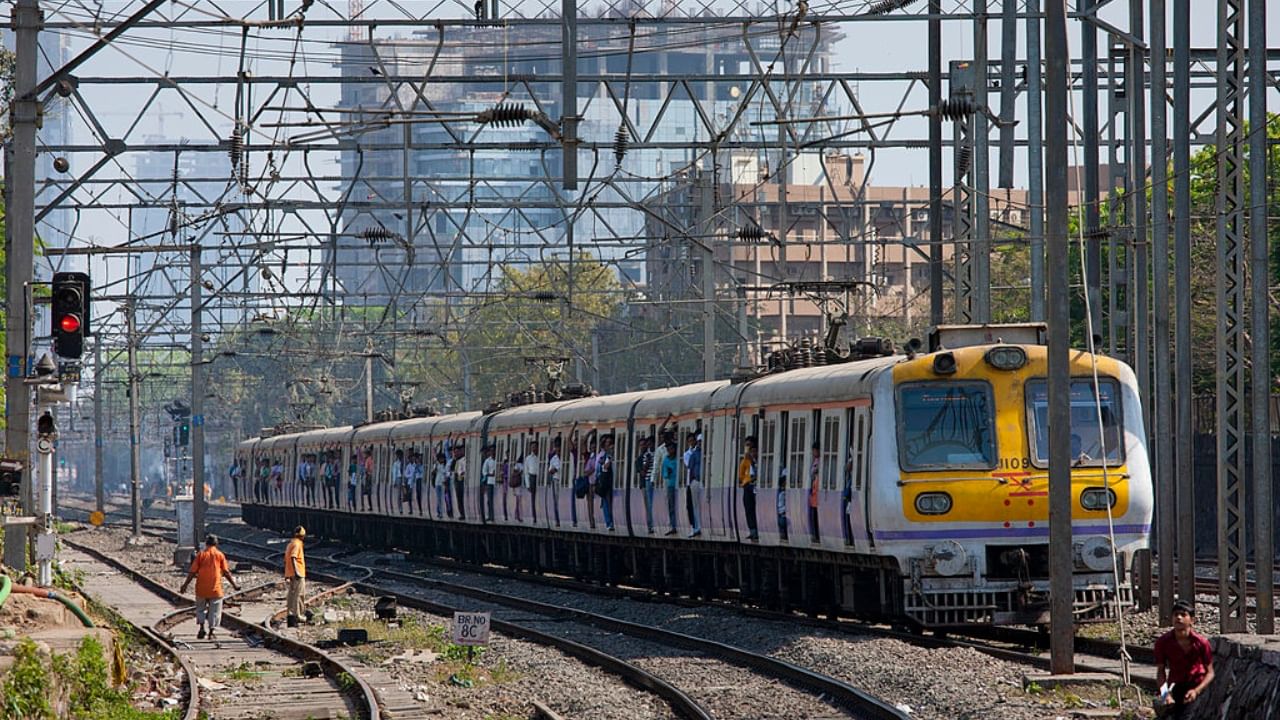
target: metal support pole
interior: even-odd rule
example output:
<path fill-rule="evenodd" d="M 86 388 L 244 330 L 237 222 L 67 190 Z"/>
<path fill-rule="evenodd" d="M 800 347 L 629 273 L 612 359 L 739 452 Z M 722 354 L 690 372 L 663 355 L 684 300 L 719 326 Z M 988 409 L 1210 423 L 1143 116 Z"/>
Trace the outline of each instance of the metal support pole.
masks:
<path fill-rule="evenodd" d="M 1148 329 L 1150 318 L 1148 258 L 1146 174 L 1147 170 L 1146 123 L 1146 70 L 1144 49 L 1136 44 L 1129 47 L 1127 74 L 1127 99 L 1130 105 L 1128 131 L 1126 135 L 1130 193 L 1128 197 L 1132 204 L 1130 216 L 1132 224 L 1132 292 L 1127 312 L 1133 332 L 1132 356 L 1134 360 L 1133 367 L 1137 378 L 1140 397 L 1150 398 L 1151 374 L 1150 338 Z M 1130 0 L 1130 32 L 1140 37 L 1143 33 L 1144 17 L 1144 0 Z M 1144 406 L 1144 426 L 1150 439 L 1152 431 L 1151 404 L 1147 402 Z"/>
<path fill-rule="evenodd" d="M 943 254 L 942 165 L 942 116 L 935 112 L 929 117 L 929 176 L 930 188 L 929 233 L 930 320 L 933 326 L 944 324 Z M 928 8 L 929 15 L 928 26 L 929 101 L 930 107 L 939 108 L 942 97 L 940 0 L 930 0 Z"/>
<path fill-rule="evenodd" d="M 953 122 L 953 147 L 952 234 L 954 262 L 955 322 L 962 324 L 975 322 L 974 298 L 972 181 L 973 175 L 973 120 L 967 117 Z M 971 97 L 974 78 L 972 64 L 953 61 L 950 66 L 950 93 L 952 97 Z"/>
<path fill-rule="evenodd" d="M 40 540 L 37 544 L 36 556 L 37 562 L 37 579 L 40 586 L 48 587 L 53 583 L 52 570 L 54 542 L 53 538 L 54 530 L 53 507 L 54 471 L 53 445 L 57 434 L 39 436 L 37 443 L 37 459 L 39 498 Z M 52 405 L 39 405 L 36 412 L 52 411 Z"/>
<path fill-rule="evenodd" d="M 1251 362 L 1252 474 L 1254 493 L 1254 538 L 1256 618 L 1258 634 L 1275 633 L 1273 508 L 1269 398 L 1271 382 L 1268 353 L 1270 348 L 1268 284 L 1270 280 L 1268 226 L 1267 183 L 1268 156 L 1267 139 L 1266 0 L 1250 0 L 1248 8 L 1249 136 L 1250 179 L 1249 212 L 1249 228 L 1251 255 Z"/>
<path fill-rule="evenodd" d="M 1028 197 L 1029 209 L 1031 293 L 1031 321 L 1042 322 L 1045 318 L 1045 257 L 1043 133 L 1042 101 L 1043 97 L 1042 77 L 1041 18 L 1033 13 L 1027 17 L 1027 126 L 1028 148 Z"/>
<path fill-rule="evenodd" d="M 1169 246 L 1167 118 L 1167 64 L 1165 0 L 1150 0 L 1151 91 L 1150 95 L 1153 163 L 1151 168 L 1154 305 L 1154 417 L 1155 481 L 1157 508 L 1159 564 L 1159 618 L 1169 618 L 1172 609 L 1174 580 L 1174 550 L 1176 546 L 1176 498 L 1174 491 L 1172 429 L 1169 304 Z"/>
<path fill-rule="evenodd" d="M 202 250 L 199 244 L 193 243 L 190 251 L 191 299 L 191 365 L 190 434 L 193 504 L 193 534 L 191 547 L 198 548 L 202 547 L 205 526 L 206 504 L 204 489 L 205 472 L 204 461 L 204 397 L 206 392 L 204 375 L 202 320 L 203 309 L 202 286 Z"/>
<path fill-rule="evenodd" d="M 988 190 L 990 186 L 990 139 L 989 122 L 984 111 L 989 106 L 988 77 L 988 29 L 987 0 L 981 0 L 976 7 L 974 20 L 975 60 L 973 68 L 973 90 L 977 107 L 984 109 L 971 117 L 974 144 L 972 193 L 973 209 L 973 238 L 970 257 L 973 285 L 973 322 L 983 324 L 991 322 L 990 302 L 991 298 L 990 275 L 991 233 Z"/>
<path fill-rule="evenodd" d="M 105 400 L 102 381 L 105 371 L 102 360 L 102 336 L 101 332 L 94 339 L 94 470 L 95 492 L 95 509 L 105 513 L 104 456 L 103 405 Z"/>
<path fill-rule="evenodd" d="M 703 381 L 711 381 L 715 379 L 716 373 L 715 285 L 715 269 L 713 245 L 710 239 L 714 221 L 713 192 L 714 179 L 710 172 L 704 172 L 700 186 L 701 193 L 698 232 L 704 240 L 700 240 L 703 330 Z M 593 355 L 595 336 L 593 332 Z"/>
<path fill-rule="evenodd" d="M 1094 336 L 1104 337 L 1102 310 L 1103 306 L 1100 285 L 1102 266 L 1099 196 L 1099 135 L 1098 96 L 1099 84 L 1097 58 L 1097 27 L 1092 23 L 1084 21 L 1081 25 L 1082 69 L 1082 119 L 1083 181 L 1085 220 L 1084 226 L 1085 250 L 1085 276 L 1083 281 L 1090 308 Z M 1097 0 L 1083 0 L 1081 10 L 1086 13 L 1095 5 Z"/>
<path fill-rule="evenodd" d="M 578 127 L 577 80 L 577 0 L 561 0 L 562 36 L 562 90 L 561 129 L 563 152 L 562 166 L 563 170 L 562 187 L 566 190 L 576 190 L 578 185 L 577 168 Z"/>
<path fill-rule="evenodd" d="M 6 158 L 6 252 L 6 353 L 7 359 L 5 448 L 8 455 L 25 463 L 30 456 L 30 390 L 24 382 L 30 363 L 31 321 L 27 313 L 27 293 L 33 274 L 36 135 L 40 103 L 27 95 L 36 87 L 38 36 L 44 19 L 36 0 L 18 0 L 12 12 L 15 35 L 14 97 L 10 114 L 12 133 Z M 28 527 L 6 527 L 4 559 L 7 566 L 19 571 L 27 570 Z M 24 514 L 31 514 L 33 507 L 31 472 L 23 473 L 20 493 Z"/>
<path fill-rule="evenodd" d="M 371 338 L 366 341 L 365 358 L 365 396 L 366 422 L 372 423 L 374 418 L 374 403 L 373 376 L 374 366 L 373 362 L 374 356 L 374 346 Z"/>
<path fill-rule="evenodd" d="M 1003 0 L 1002 13 L 1001 64 L 1001 106 L 999 134 L 998 187 L 1003 188 L 1014 188 L 1014 164 L 1016 92 L 1017 30 L 1017 12 L 1018 0 Z"/>
<path fill-rule="evenodd" d="M 1217 186 L 1216 202 L 1217 258 L 1217 360 L 1216 389 L 1218 564 L 1220 623 L 1221 633 L 1246 631 L 1246 552 L 1244 476 L 1244 328 L 1244 268 L 1243 257 L 1244 221 L 1243 169 L 1244 17 L 1240 0 L 1218 0 L 1217 89 Z"/>
<path fill-rule="evenodd" d="M 141 526 L 141 506 L 140 489 L 141 481 L 140 438 L 139 377 L 137 361 L 136 307 L 134 302 L 129 301 L 126 308 L 127 330 L 127 348 L 129 381 L 129 424 L 131 483 L 132 538 L 140 538 Z"/>
<path fill-rule="evenodd" d="M 1196 497 L 1194 485 L 1192 407 L 1192 359 L 1191 300 L 1189 292 L 1176 292 L 1175 297 L 1175 355 L 1174 366 L 1176 413 L 1175 444 L 1175 469 L 1178 503 L 1178 597 L 1189 600 L 1194 598 L 1195 522 Z M 1191 279 L 1190 184 L 1190 0 L 1174 0 L 1173 25 L 1174 59 L 1172 151 L 1174 182 L 1174 288 L 1189 288 Z"/>
<path fill-rule="evenodd" d="M 1045 114 L 1048 308 L 1049 478 L 1049 514 L 1051 673 L 1071 675 L 1074 671 L 1074 635 L 1072 561 L 1072 498 L 1070 456 L 1070 337 L 1067 169 L 1068 59 L 1065 0 L 1047 0 L 1045 32 L 1046 79 Z"/>

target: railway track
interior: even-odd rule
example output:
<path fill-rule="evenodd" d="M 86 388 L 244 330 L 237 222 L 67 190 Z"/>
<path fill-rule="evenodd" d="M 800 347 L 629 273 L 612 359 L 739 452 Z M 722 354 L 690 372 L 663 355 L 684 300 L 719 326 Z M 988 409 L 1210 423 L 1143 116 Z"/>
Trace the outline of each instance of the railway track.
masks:
<path fill-rule="evenodd" d="M 186 719 L 200 715 L 229 719 L 270 717 L 284 720 L 331 716 L 336 710 L 351 718 L 377 720 L 382 716 L 372 690 L 342 662 L 317 649 L 291 639 L 246 619 L 261 607 L 254 601 L 274 590 L 276 582 L 265 583 L 227 596 L 227 602 L 239 609 L 224 608 L 223 627 L 231 633 L 217 639 L 196 640 L 193 601 L 105 553 L 64 536 L 63 564 L 70 569 L 83 571 L 85 590 L 98 601 L 115 608 L 130 622 L 160 638 L 181 663 L 188 679 Z"/>
<path fill-rule="evenodd" d="M 651 688 L 666 686 L 683 698 L 672 706 L 681 717 L 725 719 L 759 717 L 764 707 L 768 716 L 820 718 L 906 718 L 905 714 L 889 704 L 835 678 L 782 661 L 722 643 L 565 606 L 515 597 L 468 586 L 321 556 L 311 550 L 311 568 L 327 567 L 330 579 L 353 580 L 353 585 L 365 593 L 395 597 L 400 604 L 433 613 L 451 613 L 456 610 L 488 610 L 493 614 L 495 631 L 553 645 L 573 654 L 587 652 L 616 671 L 628 666 L 648 676 L 642 681 Z M 270 547 L 228 538 L 223 544 L 245 549 L 233 553 L 240 560 L 270 563 Z"/>
<path fill-rule="evenodd" d="M 452 572 L 486 576 L 550 587 L 593 596 L 607 596 L 648 603 L 657 602 L 672 604 L 694 609 L 710 605 L 751 617 L 853 636 L 869 635 L 897 640 L 929 648 L 969 648 L 990 656 L 1043 671 L 1049 671 L 1050 661 L 1044 653 L 1049 649 L 1049 635 L 1035 630 L 1010 627 L 976 627 L 951 630 L 943 634 L 927 634 L 893 629 L 862 620 L 846 618 L 824 619 L 754 607 L 730 600 L 710 598 L 691 598 L 624 586 L 593 584 L 562 576 L 528 573 L 495 566 L 480 566 L 447 559 L 415 556 L 415 561 Z M 1076 672 L 1122 674 L 1120 643 L 1077 636 L 1075 642 Z M 1153 650 L 1149 646 L 1129 644 L 1122 649 L 1130 658 L 1130 677 L 1132 682 L 1148 690 L 1156 690 Z"/>
<path fill-rule="evenodd" d="M 875 636 L 894 639 L 929 648 L 968 648 L 1031 668 L 1048 670 L 1048 660 L 1042 652 L 1047 646 L 1048 636 L 1035 631 L 1006 628 L 985 628 L 939 636 L 926 636 L 847 619 L 822 619 L 755 608 L 728 600 L 693 599 L 626 587 L 596 585 L 558 576 L 538 575 L 500 568 L 475 566 L 442 559 L 427 559 L 415 555 L 414 559 L 449 571 L 497 577 L 596 596 L 618 597 L 641 602 L 657 602 L 696 608 L 712 605 L 752 617 L 854 636 Z M 1077 637 L 1077 671 L 1120 673 L 1119 644 Z M 354 569 L 375 573 L 366 588 L 371 592 L 384 592 L 390 582 L 407 583 L 400 595 L 421 595 L 415 588 L 431 582 L 421 577 L 357 563 L 345 563 L 346 570 L 338 576 L 350 579 Z M 1154 668 L 1145 667 L 1152 661 L 1150 648 L 1130 645 L 1128 649 L 1132 662 L 1132 681 L 1148 689 L 1154 687 Z M 438 590 L 450 592 L 454 598 L 447 611 L 457 606 L 459 594 L 470 602 L 465 609 L 475 609 L 475 603 L 495 600 L 490 591 L 454 583 L 452 588 L 437 586 Z M 516 610 L 558 612 L 557 621 L 563 624 L 564 607 L 557 611 L 535 605 L 521 605 L 520 592 L 508 591 L 500 595 L 509 608 L 514 602 Z M 595 628 L 611 632 L 626 632 L 622 626 L 599 622 Z M 802 678 L 787 680 L 794 685 L 802 684 Z M 320 559 L 312 551 L 313 563 Z M 343 562 L 338 556 L 333 561 Z"/>
<path fill-rule="evenodd" d="M 763 706 L 774 716 L 781 701 L 787 709 L 781 715 L 819 718 L 852 717 L 859 719 L 905 719 L 906 715 L 891 706 L 832 678 L 719 643 L 603 618 L 569 620 L 573 610 L 527 602 L 515 607 L 498 596 L 490 597 L 494 631 L 548 646 L 606 670 L 663 699 L 676 716 L 699 720 L 731 720 L 737 717 L 758 717 Z M 322 556 L 313 548 L 309 552 L 310 577 L 351 586 L 367 594 L 396 597 L 399 605 L 437 615 L 451 615 L 454 609 L 476 610 L 475 597 L 458 587 L 450 594 L 441 582 L 433 587 L 434 598 L 425 598 L 421 580 Z M 221 546 L 233 560 L 253 562 L 274 569 L 280 548 L 238 541 L 223 535 Z M 535 716 L 557 717 L 546 705 L 535 705 Z M 172 538 L 171 525 L 163 530 L 145 530 L 149 534 Z M 629 625 L 625 643 L 618 643 L 620 625 Z M 753 697 L 743 689 L 752 687 L 758 688 Z M 691 676 L 702 680 L 690 689 Z M 327 565 L 332 571 L 322 574 L 318 571 Z M 503 619 L 503 615 L 516 615 L 518 620 Z"/>

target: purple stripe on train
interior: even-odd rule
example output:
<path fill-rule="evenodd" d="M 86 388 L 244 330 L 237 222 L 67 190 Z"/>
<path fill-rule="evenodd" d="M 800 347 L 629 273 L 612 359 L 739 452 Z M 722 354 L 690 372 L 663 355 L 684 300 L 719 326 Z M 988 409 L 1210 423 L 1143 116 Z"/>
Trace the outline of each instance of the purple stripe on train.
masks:
<path fill-rule="evenodd" d="M 877 541 L 886 540 L 934 540 L 949 539 L 1047 537 L 1050 529 L 1046 525 L 1032 528 L 1016 528 L 1002 529 L 989 527 L 941 530 L 910 530 L 875 532 L 874 536 Z M 1114 529 L 1116 534 L 1130 534 L 1135 533 L 1148 534 L 1151 526 L 1147 524 L 1117 524 Z M 1073 526 L 1073 535 L 1105 535 L 1109 531 L 1106 525 L 1096 526 Z"/>

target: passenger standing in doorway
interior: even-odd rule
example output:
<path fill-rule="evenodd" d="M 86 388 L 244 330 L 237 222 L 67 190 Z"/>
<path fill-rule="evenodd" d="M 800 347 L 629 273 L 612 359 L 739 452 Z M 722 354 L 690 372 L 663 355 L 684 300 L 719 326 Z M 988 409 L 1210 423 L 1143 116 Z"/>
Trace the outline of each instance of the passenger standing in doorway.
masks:
<path fill-rule="evenodd" d="M 700 508 L 702 489 L 702 448 L 701 443 L 702 435 L 698 434 L 689 436 L 689 449 L 685 452 L 684 460 L 686 468 L 687 490 L 689 515 L 692 528 L 689 537 L 693 538 L 701 536 L 700 513 Z"/>
<path fill-rule="evenodd" d="M 374 474 L 374 469 L 373 450 L 371 445 L 365 449 L 362 461 L 361 475 L 362 477 L 362 501 L 367 511 L 374 511 L 373 499 L 374 485 L 375 481 Z"/>
<path fill-rule="evenodd" d="M 529 444 L 527 453 L 523 461 L 524 483 L 530 502 L 530 510 L 533 523 L 537 524 L 537 516 L 536 493 L 539 477 L 540 466 L 538 454 L 538 440 L 532 440 Z"/>
<path fill-rule="evenodd" d="M 749 532 L 747 540 L 757 540 L 759 536 L 757 527 L 756 508 L 756 452 L 757 444 L 755 436 L 748 436 L 744 441 L 744 452 L 738 467 L 738 480 L 743 496 L 743 507 Z"/>
<path fill-rule="evenodd" d="M 634 469 L 634 485 L 641 490 L 645 511 L 645 515 L 648 533 L 654 534 L 653 503 L 653 483 L 651 478 L 654 455 L 651 438 L 641 435 L 638 439 L 638 446 Z"/>
<path fill-rule="evenodd" d="M 352 511 L 357 510 L 357 494 L 359 482 L 359 473 L 360 465 L 358 457 L 358 451 L 352 450 L 348 465 L 347 486 L 347 497 L 348 509 Z"/>
<path fill-rule="evenodd" d="M 562 477 L 562 462 L 560 456 L 561 443 L 558 435 L 552 441 L 548 456 L 546 476 L 546 486 L 551 494 L 550 502 L 553 509 L 556 526 L 559 527 L 558 485 Z"/>
<path fill-rule="evenodd" d="M 583 471 L 587 486 L 587 491 L 584 496 L 589 528 L 595 529 L 594 502 L 596 490 L 596 463 L 598 455 L 597 450 L 596 437 L 592 435 L 587 439 Z"/>
<path fill-rule="evenodd" d="M 812 455 L 809 473 L 808 505 L 809 511 L 809 522 L 812 542 L 816 543 L 820 542 L 819 521 L 818 511 L 821 476 L 821 452 L 819 443 L 815 442 L 812 446 Z"/>
<path fill-rule="evenodd" d="M 674 437 L 668 436 L 664 445 L 665 452 L 663 456 L 661 472 L 666 494 L 669 524 L 670 528 L 665 535 L 676 535 L 678 525 L 677 506 L 678 464 L 676 443 Z"/>
<path fill-rule="evenodd" d="M 612 453 L 615 438 L 611 435 L 606 435 L 601 440 L 601 448 L 596 465 L 596 490 L 600 497 L 603 517 L 607 530 L 612 532 L 614 528 L 612 509 L 614 478 L 614 465 Z"/>
<path fill-rule="evenodd" d="M 217 548 L 218 540 L 214 534 L 206 536 L 205 549 L 196 555 L 190 567 L 189 573 L 178 593 L 185 593 L 192 580 L 196 580 L 196 616 L 198 624 L 197 639 L 203 639 L 207 636 L 205 626 L 207 620 L 209 640 L 214 640 L 216 630 L 220 625 L 224 592 L 221 583 L 224 576 L 236 591 L 240 589 L 231 574 L 224 554 Z"/>
<path fill-rule="evenodd" d="M 495 502 L 497 463 L 495 457 L 495 447 L 492 442 L 483 447 L 484 458 L 481 468 L 481 521 L 495 522 Z M 488 508 L 486 517 L 485 507 Z"/>
<path fill-rule="evenodd" d="M 654 452 L 654 458 L 650 468 L 649 477 L 650 491 L 651 495 L 657 488 L 665 488 L 665 461 L 669 454 L 668 443 L 670 439 L 669 435 L 660 430 L 658 436 L 658 440 Z"/>
<path fill-rule="evenodd" d="M 436 498 L 435 511 L 436 519 L 442 519 L 446 505 L 446 492 L 448 485 L 448 461 L 445 451 L 441 450 L 436 454 L 433 478 Z M 450 505 L 448 514 L 452 517 L 452 510 Z"/>
<path fill-rule="evenodd" d="M 391 467 L 391 479 L 392 491 L 395 495 L 397 499 L 397 514 L 404 514 L 404 504 L 406 499 L 405 466 L 404 451 L 400 447 L 394 451 L 394 457 Z"/>
<path fill-rule="evenodd" d="M 305 583 L 306 571 L 303 544 L 306 533 L 304 526 L 299 526 L 294 529 L 293 537 L 286 548 L 284 556 L 284 575 L 288 583 L 287 606 L 287 623 L 289 627 L 296 627 L 303 612 L 306 588 Z"/>
<path fill-rule="evenodd" d="M 465 446 L 457 442 L 453 447 L 454 458 L 452 475 L 454 484 L 458 518 L 465 521 L 465 482 L 467 470 L 467 463 L 465 455 Z"/>

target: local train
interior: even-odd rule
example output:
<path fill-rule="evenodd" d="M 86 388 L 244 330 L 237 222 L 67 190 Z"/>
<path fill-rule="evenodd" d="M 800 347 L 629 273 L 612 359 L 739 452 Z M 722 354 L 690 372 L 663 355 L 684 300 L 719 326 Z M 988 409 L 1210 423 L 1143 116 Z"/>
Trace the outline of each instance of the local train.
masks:
<path fill-rule="evenodd" d="M 234 468 L 247 521 L 284 530 L 296 523 L 344 539 L 681 591 L 738 595 L 776 605 L 876 616 L 919 627 L 1047 623 L 1049 559 L 1047 350 L 1041 326 L 959 326 L 934 330 L 928 352 L 889 355 L 769 374 L 744 381 L 713 381 L 664 389 L 258 437 L 239 444 Z M 1106 619 L 1131 600 L 1134 554 L 1148 547 L 1153 494 L 1138 386 L 1131 368 L 1114 359 L 1073 350 L 1070 358 L 1075 612 L 1078 620 Z M 655 444 L 677 457 L 676 470 L 646 472 L 644 461 Z M 698 449 L 698 478 L 691 481 L 684 452 Z M 599 450 L 611 443 L 608 469 Z"/>

